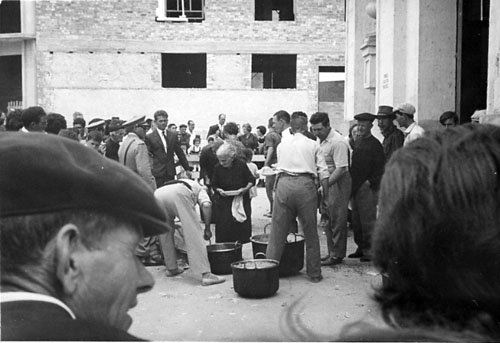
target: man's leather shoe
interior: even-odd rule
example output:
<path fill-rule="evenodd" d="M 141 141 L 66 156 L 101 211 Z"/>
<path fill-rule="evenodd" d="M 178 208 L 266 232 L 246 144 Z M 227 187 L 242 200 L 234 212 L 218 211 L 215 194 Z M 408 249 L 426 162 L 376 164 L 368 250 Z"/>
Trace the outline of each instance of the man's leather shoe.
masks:
<path fill-rule="evenodd" d="M 320 275 L 316 277 L 311 277 L 310 280 L 312 283 L 316 283 L 320 282 L 323 278 L 322 275 Z"/>
<path fill-rule="evenodd" d="M 362 262 L 369 262 L 371 261 L 371 257 L 365 255 L 361 257 L 360 260 Z"/>
<path fill-rule="evenodd" d="M 329 255 L 325 255 L 327 256 L 321 257 L 321 261 L 324 261 L 330 258 L 330 256 Z"/>
<path fill-rule="evenodd" d="M 329 266 L 336 265 L 342 263 L 343 258 L 334 258 L 330 257 L 325 260 L 321 262 L 321 266 Z"/>
<path fill-rule="evenodd" d="M 361 258 L 363 255 L 364 254 L 360 251 L 355 251 L 357 252 L 348 255 L 348 258 Z"/>

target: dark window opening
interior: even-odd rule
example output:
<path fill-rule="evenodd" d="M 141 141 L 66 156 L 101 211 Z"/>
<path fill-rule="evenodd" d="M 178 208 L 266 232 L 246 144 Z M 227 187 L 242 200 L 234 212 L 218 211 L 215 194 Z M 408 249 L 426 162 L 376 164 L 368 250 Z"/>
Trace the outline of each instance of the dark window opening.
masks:
<path fill-rule="evenodd" d="M 189 21 L 202 21 L 204 18 L 204 0 L 166 0 L 166 17 L 171 18 L 180 18 L 185 16 Z M 184 4 L 184 12 L 183 9 L 183 2 Z"/>
<path fill-rule="evenodd" d="M 7 110 L 8 104 L 17 103 L 22 101 L 22 59 L 21 55 L 14 55 L 10 56 L 0 56 L 0 111 L 6 112 Z"/>
<path fill-rule="evenodd" d="M 274 20 L 278 21 L 294 21 L 294 5 L 293 0 L 255 0 L 255 20 L 266 21 L 270 21 Z"/>
<path fill-rule="evenodd" d="M 174 54 L 164 53 L 162 56 L 162 88 L 206 88 L 206 54 Z"/>
<path fill-rule="evenodd" d="M 252 55 L 252 88 L 277 89 L 296 88 L 296 67 L 297 55 Z"/>
<path fill-rule="evenodd" d="M 21 19 L 20 0 L 4 0 L 0 2 L 0 33 L 17 33 L 21 32 Z"/>

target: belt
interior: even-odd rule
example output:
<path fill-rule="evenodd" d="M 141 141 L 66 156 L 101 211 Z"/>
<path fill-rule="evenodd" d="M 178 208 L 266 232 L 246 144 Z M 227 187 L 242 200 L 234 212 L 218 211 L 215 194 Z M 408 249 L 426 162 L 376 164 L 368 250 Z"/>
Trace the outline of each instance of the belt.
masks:
<path fill-rule="evenodd" d="M 297 173 L 281 172 L 280 175 L 282 177 L 312 177 L 314 176 L 310 173 Z"/>

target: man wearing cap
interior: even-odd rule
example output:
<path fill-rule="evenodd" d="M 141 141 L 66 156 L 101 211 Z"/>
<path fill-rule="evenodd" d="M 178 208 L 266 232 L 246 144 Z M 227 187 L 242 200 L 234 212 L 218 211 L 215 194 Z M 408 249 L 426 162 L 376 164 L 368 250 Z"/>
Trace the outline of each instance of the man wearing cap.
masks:
<path fill-rule="evenodd" d="M 324 190 L 326 200 L 328 196 L 328 169 L 318 141 L 314 141 L 306 137 L 303 133 L 308 122 L 304 117 L 296 115 L 289 120 L 294 134 L 287 138 L 283 139 L 277 147 L 277 164 L 276 169 L 279 173 L 276 182 L 272 218 L 272 228 L 266 252 L 266 256 L 271 259 L 280 260 L 284 249 L 289 230 L 293 227 L 297 217 L 302 225 L 305 237 L 306 251 L 306 270 L 311 282 L 316 283 L 322 281 L 320 248 L 317 227 L 317 187 L 314 179 L 318 177 Z"/>
<path fill-rule="evenodd" d="M 384 138 L 382 143 L 386 160 L 386 162 L 389 160 L 393 152 L 403 146 L 404 138 L 404 133 L 395 126 L 393 121 L 395 120 L 396 116 L 393 112 L 393 108 L 390 106 L 379 106 L 378 113 L 377 112 L 378 125 L 382 134 Z"/>
<path fill-rule="evenodd" d="M 352 156 L 351 168 L 352 186 L 351 190 L 352 202 L 352 220 L 354 235 L 354 240 L 358 247 L 355 253 L 349 255 L 350 258 L 359 258 L 363 262 L 367 262 L 371 260 L 370 247 L 371 249 L 371 238 L 376 218 L 377 195 L 381 179 L 384 171 L 385 157 L 382 144 L 370 133 L 376 116 L 370 113 L 361 113 L 354 116 L 357 121 L 358 127 L 358 139 L 355 145 Z"/>
<path fill-rule="evenodd" d="M 393 111 L 396 117 L 396 121 L 398 122 L 399 126 L 404 128 L 404 145 L 406 145 L 410 142 L 422 136 L 425 132 L 423 128 L 417 124 L 414 120 L 414 115 L 416 111 L 414 106 L 409 103 L 402 103 L 396 107 Z"/>
<path fill-rule="evenodd" d="M 141 237 L 166 233 L 165 212 L 157 203 L 152 192 L 136 174 L 118 163 L 109 160 L 74 141 L 53 135 L 6 133 L 0 135 L 0 154 L 3 160 L 0 166 L 1 304 L 1 340 L 84 341 L 138 340 L 126 333 L 133 321 L 127 312 L 137 304 L 138 294 L 148 291 L 155 285 L 152 276 L 137 259 L 133 253 Z"/>
<path fill-rule="evenodd" d="M 181 124 L 179 127 L 178 138 L 182 149 L 187 153 L 188 150 L 190 146 L 190 137 L 191 137 L 190 133 L 187 132 L 187 125 L 185 124 Z"/>
<path fill-rule="evenodd" d="M 165 259 L 167 269 L 166 276 L 174 276 L 181 273 L 185 270 L 178 266 L 174 239 L 175 225 L 174 221 L 176 217 L 180 219 L 182 227 L 182 233 L 191 269 L 197 274 L 201 276 L 202 286 L 207 286 L 221 283 L 226 280 L 222 277 L 218 276 L 211 273 L 210 265 L 208 259 L 206 245 L 202 239 L 209 240 L 212 236 L 210 225 L 212 214 L 212 203 L 207 193 L 197 181 L 186 179 L 180 179 L 178 180 L 170 181 L 155 191 L 155 196 L 165 210 L 167 215 L 167 225 L 169 230 L 166 234 L 160 235 L 160 242 Z M 200 229 L 199 218 L 195 209 L 198 203 L 206 225 L 203 234 Z"/>
<path fill-rule="evenodd" d="M 157 187 L 161 187 L 166 182 L 174 179 L 177 173 L 174 158 L 174 153 L 178 157 L 180 165 L 185 169 L 189 178 L 191 169 L 189 165 L 185 154 L 182 150 L 176 133 L 166 130 L 168 123 L 168 115 L 166 111 L 162 110 L 159 110 L 154 113 L 155 126 L 156 126 L 152 133 L 146 135 L 145 142 L 148 149 L 152 157 L 153 162 L 152 169 L 152 173 L 156 180 Z"/>
<path fill-rule="evenodd" d="M 325 200 L 327 207 L 324 211 L 328 214 L 329 220 L 328 225 L 325 229 L 327 241 L 328 254 L 322 260 L 322 265 L 326 266 L 340 264 L 346 255 L 347 241 L 347 229 L 348 207 L 351 189 L 351 178 L 349 172 L 350 149 L 347 140 L 330 126 L 330 121 L 327 113 L 323 112 L 317 112 L 311 116 L 310 121 L 313 132 L 320 140 L 320 149 L 325 158 L 329 174 L 328 183 L 329 189 L 328 194 L 329 198 Z"/>
<path fill-rule="evenodd" d="M 119 161 L 118 152 L 119 148 L 124 136 L 125 132 L 122 125 L 123 121 L 116 119 L 112 119 L 109 125 L 109 137 L 104 145 L 106 145 L 105 152 L 105 156 L 116 161 Z"/>

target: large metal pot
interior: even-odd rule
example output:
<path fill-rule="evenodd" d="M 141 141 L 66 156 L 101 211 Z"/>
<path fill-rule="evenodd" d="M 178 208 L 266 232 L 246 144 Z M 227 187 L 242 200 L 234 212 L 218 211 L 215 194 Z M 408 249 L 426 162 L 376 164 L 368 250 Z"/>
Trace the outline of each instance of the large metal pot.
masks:
<path fill-rule="evenodd" d="M 211 267 L 211 272 L 215 274 L 231 274 L 232 270 L 231 267 L 231 263 L 242 260 L 242 247 L 241 243 L 237 242 L 232 243 L 226 242 L 224 243 L 217 243 L 208 245 L 207 248 L 208 259 Z"/>
<path fill-rule="evenodd" d="M 279 272 L 280 276 L 287 276 L 297 274 L 304 266 L 304 249 L 305 237 L 300 234 L 290 233 L 287 238 L 287 241 L 280 261 Z M 271 224 L 267 224 L 264 228 L 264 234 L 256 235 L 251 237 L 252 247 L 254 258 L 258 258 L 257 253 L 266 253 L 266 251 L 269 239 L 269 234 L 266 233 L 266 229 Z"/>
<path fill-rule="evenodd" d="M 231 264 L 233 275 L 233 284 L 235 292 L 244 297 L 259 298 L 269 297 L 275 294 L 279 287 L 279 261 L 268 259 L 254 259 L 250 260 L 239 261 Z"/>

